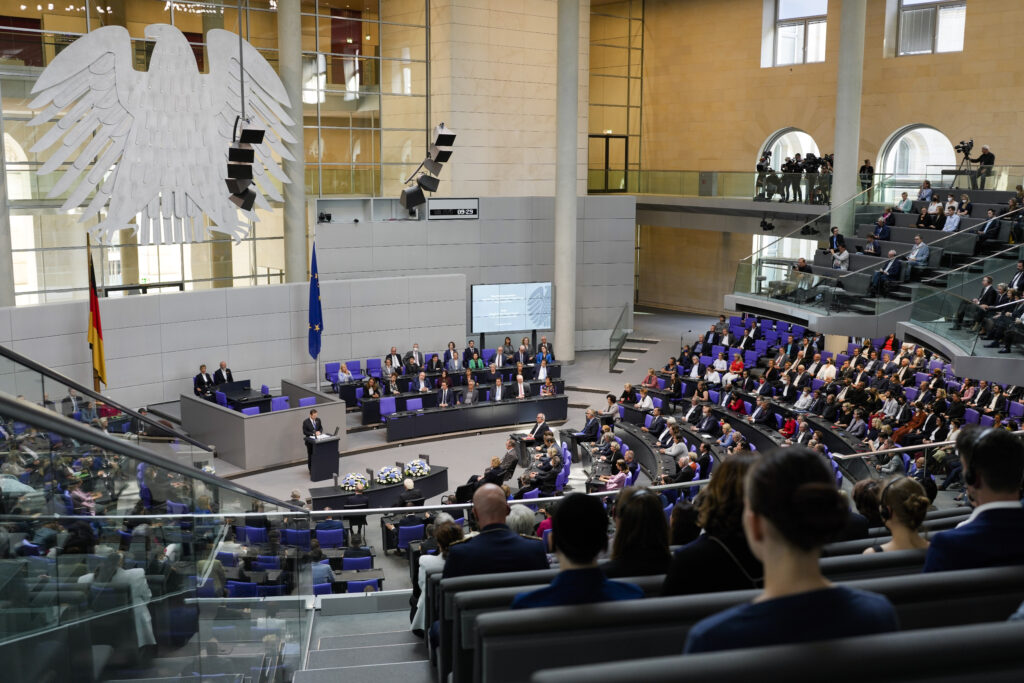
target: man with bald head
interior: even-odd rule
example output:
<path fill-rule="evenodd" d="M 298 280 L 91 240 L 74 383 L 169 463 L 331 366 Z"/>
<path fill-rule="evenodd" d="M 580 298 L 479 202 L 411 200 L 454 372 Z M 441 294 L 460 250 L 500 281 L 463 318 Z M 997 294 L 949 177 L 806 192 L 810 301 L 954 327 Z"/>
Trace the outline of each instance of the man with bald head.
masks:
<path fill-rule="evenodd" d="M 473 512 L 480 534 L 451 546 L 443 574 L 444 578 L 478 574 L 509 572 L 549 568 L 544 546 L 539 539 L 522 536 L 511 531 L 505 522 L 510 509 L 509 504 L 502 489 L 492 484 L 485 484 L 477 489 L 473 497 Z"/>

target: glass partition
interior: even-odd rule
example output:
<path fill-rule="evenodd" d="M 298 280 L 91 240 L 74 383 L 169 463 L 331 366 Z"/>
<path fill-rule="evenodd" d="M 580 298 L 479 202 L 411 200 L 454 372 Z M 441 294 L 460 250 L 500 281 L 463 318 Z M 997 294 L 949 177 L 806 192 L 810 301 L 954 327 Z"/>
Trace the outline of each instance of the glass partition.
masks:
<path fill-rule="evenodd" d="M 748 172 L 665 170 L 629 171 L 627 191 L 631 193 L 691 197 L 741 198 L 780 203 L 786 185 L 792 186 L 794 180 L 799 187 L 803 203 L 827 205 L 831 198 L 832 174 L 802 174 L 799 180 L 783 177 L 790 174 L 782 174 L 752 171 Z M 857 196 L 860 203 L 881 203 L 888 200 L 889 174 L 875 174 L 875 186 Z M 596 192 L 604 188 L 604 170 L 597 172 L 592 171 L 588 181 L 588 188 Z"/>
<path fill-rule="evenodd" d="M 967 173 L 966 167 L 961 168 L 950 166 L 930 165 L 925 167 L 926 171 L 924 179 L 928 179 L 936 188 L 953 186 L 959 191 L 970 193 L 971 189 L 982 189 L 975 186 L 979 183 L 976 178 L 972 183 L 971 174 Z M 998 165 L 991 166 L 991 171 L 985 179 L 985 190 L 1014 191 L 1017 185 L 1024 183 L 1024 165 Z M 971 170 L 976 177 L 979 169 L 978 165 L 971 163 Z M 976 146 L 971 154 L 980 155 L 982 151 Z M 959 170 L 959 174 L 954 173 Z"/>
<path fill-rule="evenodd" d="M 610 335 L 609 342 L 610 357 L 609 358 L 609 370 L 613 371 L 628 336 L 632 329 L 632 319 L 630 315 L 631 305 L 627 304 L 623 308 L 616 322 Z"/>
<path fill-rule="evenodd" d="M 57 680 L 94 680 L 234 674 L 269 681 L 300 665 L 307 616 L 303 596 L 312 593 L 307 554 L 283 547 L 280 536 L 295 512 L 291 507 L 188 468 L 168 463 L 106 433 L 69 420 L 24 399 L 0 392 L 2 506 L 0 512 L 0 648 L 5 666 L 5 680 L 36 681 L 51 675 Z M 236 547 L 239 526 L 248 543 L 237 553 L 224 553 Z"/>

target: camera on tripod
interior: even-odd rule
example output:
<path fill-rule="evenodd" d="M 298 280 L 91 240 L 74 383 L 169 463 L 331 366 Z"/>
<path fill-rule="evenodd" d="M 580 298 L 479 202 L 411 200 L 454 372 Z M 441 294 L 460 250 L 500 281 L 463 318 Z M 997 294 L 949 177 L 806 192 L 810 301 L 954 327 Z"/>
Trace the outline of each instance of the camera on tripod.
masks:
<path fill-rule="evenodd" d="M 974 144 L 973 138 L 972 140 L 966 141 L 960 141 L 954 148 L 956 152 L 961 153 L 966 156 L 970 154 L 973 148 Z"/>

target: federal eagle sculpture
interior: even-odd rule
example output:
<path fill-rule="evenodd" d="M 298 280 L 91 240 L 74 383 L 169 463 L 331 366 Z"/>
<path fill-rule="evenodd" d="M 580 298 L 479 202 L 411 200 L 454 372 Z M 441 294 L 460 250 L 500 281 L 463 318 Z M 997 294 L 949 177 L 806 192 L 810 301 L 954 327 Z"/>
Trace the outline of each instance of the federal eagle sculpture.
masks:
<path fill-rule="evenodd" d="M 148 72 L 137 71 L 133 65 L 133 45 L 128 30 L 119 26 L 106 26 L 82 36 L 57 55 L 35 82 L 30 108 L 39 112 L 29 125 L 40 125 L 56 120 L 30 150 L 36 154 L 55 148 L 37 173 L 43 176 L 69 164 L 47 197 L 53 199 L 71 190 L 61 208 L 67 212 L 83 205 L 93 195 L 79 219 L 83 223 L 102 211 L 106 214 L 89 232 L 106 244 L 118 230 L 137 230 L 139 244 L 169 244 L 203 240 L 209 237 L 202 215 L 208 216 L 212 229 L 238 240 L 248 234 L 248 224 L 241 219 L 225 185 L 228 149 L 240 111 L 243 79 L 247 114 L 253 118 L 250 126 L 267 130 L 263 143 L 255 146 L 254 181 L 257 187 L 256 207 L 271 210 L 264 194 L 279 202 L 284 200 L 272 180 L 290 182 L 274 158 L 294 159 L 284 145 L 295 141 L 286 128 L 294 123 L 286 111 L 290 102 L 280 78 L 266 60 L 247 42 L 243 42 L 241 61 L 238 35 L 217 28 L 206 35 L 209 74 L 200 74 L 192 48 L 180 30 L 164 23 L 146 26 L 145 37 L 154 42 Z M 247 219 L 256 220 L 254 211 L 242 213 Z M 239 76 L 244 63 L 244 79 Z"/>

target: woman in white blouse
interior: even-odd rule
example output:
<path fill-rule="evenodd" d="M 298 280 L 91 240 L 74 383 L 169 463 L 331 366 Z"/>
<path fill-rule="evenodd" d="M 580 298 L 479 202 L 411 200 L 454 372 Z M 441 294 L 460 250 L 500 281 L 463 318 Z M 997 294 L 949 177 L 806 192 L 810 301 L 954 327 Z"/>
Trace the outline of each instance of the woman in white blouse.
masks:
<path fill-rule="evenodd" d="M 832 358 L 828 358 L 826 362 L 818 371 L 816 378 L 823 381 L 827 382 L 835 379 L 837 371 Z"/>

